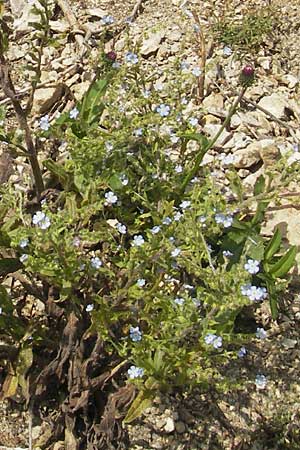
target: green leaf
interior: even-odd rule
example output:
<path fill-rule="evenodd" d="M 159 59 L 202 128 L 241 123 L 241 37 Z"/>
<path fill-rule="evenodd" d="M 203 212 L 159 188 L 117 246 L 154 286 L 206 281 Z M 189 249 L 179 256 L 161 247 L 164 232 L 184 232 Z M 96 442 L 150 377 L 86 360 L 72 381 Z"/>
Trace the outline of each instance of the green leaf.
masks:
<path fill-rule="evenodd" d="M 262 236 L 258 235 L 254 235 L 252 236 L 248 236 L 248 240 L 247 241 L 248 245 L 247 250 L 247 254 L 250 258 L 261 261 L 263 259 L 264 253 L 264 240 Z"/>
<path fill-rule="evenodd" d="M 0 260 L 0 276 L 5 276 L 10 273 L 16 272 L 18 270 L 23 266 L 19 259 L 15 258 L 4 258 Z"/>
<path fill-rule="evenodd" d="M 279 260 L 277 263 L 271 266 L 269 272 L 273 277 L 278 278 L 285 276 L 291 268 L 295 263 L 296 253 L 297 255 L 297 250 L 296 246 L 292 246 Z"/>
<path fill-rule="evenodd" d="M 281 232 L 280 232 L 279 228 L 277 228 L 273 236 L 269 242 L 265 249 L 264 255 L 264 259 L 267 261 L 271 259 L 274 254 L 279 250 L 281 244 L 282 236 Z"/>
<path fill-rule="evenodd" d="M 140 391 L 136 398 L 131 405 L 129 411 L 128 411 L 126 416 L 123 421 L 123 424 L 128 424 L 132 422 L 136 419 L 141 416 L 145 409 L 151 406 L 152 403 L 154 398 L 154 393 L 150 391 Z"/>
<path fill-rule="evenodd" d="M 265 179 L 263 175 L 260 175 L 256 181 L 254 187 L 254 194 L 255 196 L 260 194 L 264 192 L 265 186 Z"/>
<path fill-rule="evenodd" d="M 257 206 L 256 212 L 251 221 L 252 226 L 254 226 L 262 223 L 264 219 L 265 215 L 265 212 L 270 202 L 270 200 L 263 200 L 265 201 L 260 201 Z"/>
<path fill-rule="evenodd" d="M 85 124 L 90 125 L 103 113 L 104 106 L 101 102 L 100 106 L 100 101 L 101 97 L 105 94 L 108 84 L 108 79 L 101 79 L 93 82 L 84 97 L 80 112 L 80 118 Z"/>
<path fill-rule="evenodd" d="M 114 174 L 109 178 L 108 183 L 109 185 L 112 190 L 118 190 L 122 188 L 123 186 L 119 176 L 116 174 Z"/>

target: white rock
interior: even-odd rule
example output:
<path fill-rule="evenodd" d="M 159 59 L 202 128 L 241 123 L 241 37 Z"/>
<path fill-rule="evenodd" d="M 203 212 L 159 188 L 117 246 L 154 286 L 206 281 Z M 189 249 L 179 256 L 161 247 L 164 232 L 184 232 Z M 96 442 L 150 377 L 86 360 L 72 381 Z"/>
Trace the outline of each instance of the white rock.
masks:
<path fill-rule="evenodd" d="M 292 89 L 299 83 L 299 79 L 291 74 L 286 74 L 282 76 L 281 79 L 290 89 Z"/>
<path fill-rule="evenodd" d="M 166 421 L 166 423 L 164 427 L 164 431 L 167 431 L 165 432 L 170 433 L 174 431 L 175 430 L 175 426 L 174 419 L 172 417 L 168 417 Z"/>
<path fill-rule="evenodd" d="M 285 107 L 289 106 L 288 105 L 287 100 L 281 95 L 277 93 L 274 93 L 269 96 L 266 96 L 261 99 L 258 104 L 261 107 L 265 109 L 272 114 L 277 118 L 282 118 L 284 117 L 284 113 Z"/>
<path fill-rule="evenodd" d="M 45 102 L 50 99 L 56 90 L 55 86 L 50 88 L 44 88 L 38 89 L 36 90 L 34 95 L 33 112 L 38 112 L 41 106 L 44 105 Z"/>
<path fill-rule="evenodd" d="M 141 49 L 141 55 L 143 56 L 147 56 L 157 51 L 159 48 L 160 43 L 165 35 L 165 31 L 159 31 L 149 35 L 149 37 L 143 41 Z"/>
<path fill-rule="evenodd" d="M 257 163 L 260 161 L 261 157 L 260 158 L 261 144 L 258 142 L 253 142 L 250 144 L 245 148 L 234 152 L 235 159 L 234 163 L 234 167 L 239 168 L 248 168 Z"/>
<path fill-rule="evenodd" d="M 259 57 L 258 59 L 257 57 L 257 61 L 263 69 L 268 70 L 270 69 L 271 65 L 271 58 L 269 57 Z"/>
<path fill-rule="evenodd" d="M 50 20 L 49 23 L 51 30 L 52 30 L 58 33 L 64 33 L 68 31 L 70 27 L 67 21 L 60 19 L 61 20 L 54 21 Z"/>
<path fill-rule="evenodd" d="M 298 209 L 286 206 L 287 207 L 283 209 L 279 209 L 274 211 L 267 212 L 267 218 L 266 225 L 262 228 L 262 233 L 271 236 L 273 235 L 277 226 L 283 234 L 283 237 L 287 238 L 290 244 L 300 246 L 300 217 Z"/>
<path fill-rule="evenodd" d="M 109 14 L 104 10 L 100 8 L 87 8 L 86 11 L 87 15 L 94 17 L 101 18 Z"/>
<path fill-rule="evenodd" d="M 252 139 L 244 133 L 242 132 L 236 132 L 232 135 L 234 136 L 224 145 L 224 149 L 225 148 L 231 149 L 229 148 L 240 149 L 244 148 L 253 141 L 252 140 Z"/>
<path fill-rule="evenodd" d="M 214 112 L 218 112 L 223 111 L 224 105 L 224 100 L 222 95 L 218 93 L 211 93 L 210 95 L 203 100 L 202 104 L 205 109 L 210 113 L 213 114 Z"/>
<path fill-rule="evenodd" d="M 173 42 L 177 42 L 181 40 L 182 34 L 182 33 L 179 28 L 173 28 L 172 30 L 167 33 L 166 37 L 169 41 Z"/>

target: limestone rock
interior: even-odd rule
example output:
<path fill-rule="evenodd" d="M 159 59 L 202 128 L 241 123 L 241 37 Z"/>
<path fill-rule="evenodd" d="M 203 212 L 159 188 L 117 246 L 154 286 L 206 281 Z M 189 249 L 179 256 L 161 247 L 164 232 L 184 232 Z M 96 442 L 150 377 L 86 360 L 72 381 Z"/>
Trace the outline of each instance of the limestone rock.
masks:
<path fill-rule="evenodd" d="M 260 158 L 261 144 L 258 142 L 254 142 L 250 144 L 246 147 L 246 148 L 235 151 L 234 154 L 235 158 L 234 165 L 237 168 L 248 168 L 257 163 L 260 161 L 261 157 Z"/>
<path fill-rule="evenodd" d="M 263 97 L 259 102 L 258 105 L 263 108 L 265 109 L 272 114 L 277 118 L 283 118 L 285 114 L 285 109 L 288 105 L 287 101 L 286 100 L 283 96 L 278 93 L 272 93 L 271 95 Z"/>
<path fill-rule="evenodd" d="M 151 54 L 156 52 L 159 48 L 159 46 L 161 42 L 165 35 L 165 32 L 161 31 L 158 31 L 158 32 L 150 34 L 148 38 L 144 40 L 141 49 L 141 55 L 143 56 L 147 56 Z"/>
<path fill-rule="evenodd" d="M 166 421 L 166 423 L 164 427 L 164 431 L 168 433 L 172 433 L 175 429 L 175 425 L 174 420 L 172 417 L 168 417 Z"/>
<path fill-rule="evenodd" d="M 221 125 L 211 124 L 207 124 L 203 127 L 203 131 L 207 134 L 210 139 L 214 137 L 219 131 L 221 127 Z M 215 146 L 222 145 L 222 144 L 230 135 L 230 133 L 225 130 L 224 129 L 214 145 Z"/>

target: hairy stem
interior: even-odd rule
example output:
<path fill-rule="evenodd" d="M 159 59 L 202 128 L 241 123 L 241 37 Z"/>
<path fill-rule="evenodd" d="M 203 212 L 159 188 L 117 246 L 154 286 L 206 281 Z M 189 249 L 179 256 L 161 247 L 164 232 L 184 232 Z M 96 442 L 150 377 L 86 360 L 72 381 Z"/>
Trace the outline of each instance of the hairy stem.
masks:
<path fill-rule="evenodd" d="M 194 164 L 192 168 L 186 176 L 182 184 L 180 192 L 182 196 L 183 195 L 187 186 L 190 181 L 196 174 L 199 168 L 204 156 L 214 145 L 223 131 L 227 126 L 230 122 L 232 116 L 235 112 L 246 91 L 247 87 L 243 87 L 239 95 L 235 101 L 232 105 L 224 122 L 214 137 L 204 146 L 200 150 L 195 160 Z"/>

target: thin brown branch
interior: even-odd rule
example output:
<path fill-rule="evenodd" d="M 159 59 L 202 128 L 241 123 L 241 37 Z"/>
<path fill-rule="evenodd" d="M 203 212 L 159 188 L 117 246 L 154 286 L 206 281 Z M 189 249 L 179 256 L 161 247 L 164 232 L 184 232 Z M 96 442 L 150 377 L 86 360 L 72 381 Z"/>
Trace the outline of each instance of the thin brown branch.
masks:
<path fill-rule="evenodd" d="M 21 129 L 24 131 L 24 135 L 25 141 L 28 157 L 30 162 L 35 183 L 35 187 L 38 199 L 39 199 L 44 189 L 44 185 L 41 171 L 37 157 L 37 153 L 32 137 L 31 131 L 27 122 L 26 114 L 17 98 L 14 86 L 11 79 L 9 69 L 6 60 L 3 55 L 0 55 L 0 81 L 4 93 L 10 100 L 14 108 L 17 120 Z"/>
<path fill-rule="evenodd" d="M 192 13 L 194 19 L 197 26 L 196 34 L 198 38 L 198 42 L 200 55 L 199 54 L 200 60 L 199 59 L 200 65 L 201 73 L 198 79 L 198 101 L 201 102 L 204 97 L 204 89 L 206 69 L 206 47 L 205 38 L 200 22 L 199 17 L 196 12 L 197 11 L 193 10 Z"/>

